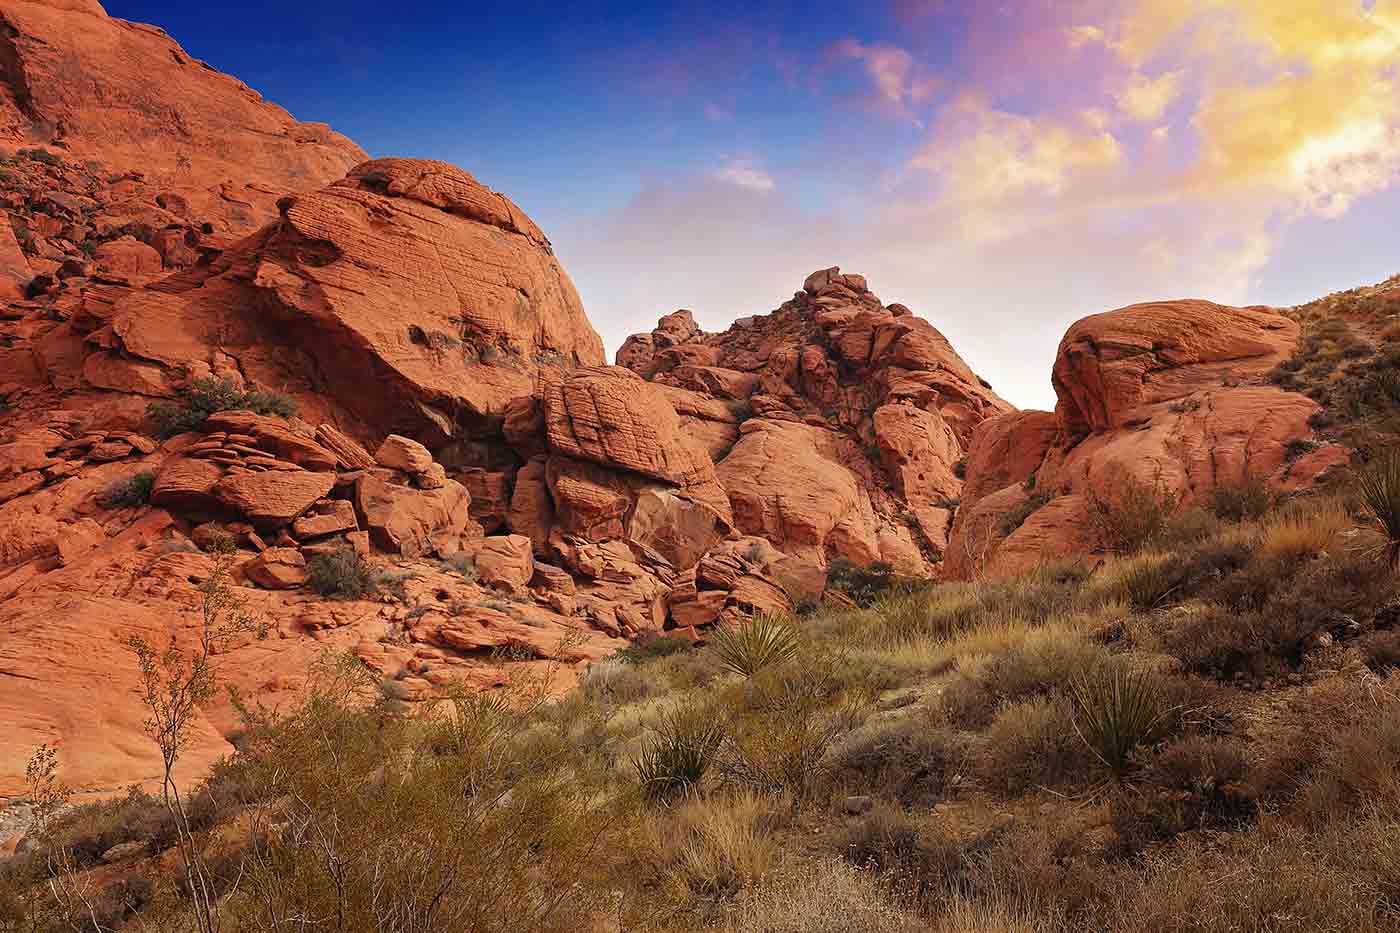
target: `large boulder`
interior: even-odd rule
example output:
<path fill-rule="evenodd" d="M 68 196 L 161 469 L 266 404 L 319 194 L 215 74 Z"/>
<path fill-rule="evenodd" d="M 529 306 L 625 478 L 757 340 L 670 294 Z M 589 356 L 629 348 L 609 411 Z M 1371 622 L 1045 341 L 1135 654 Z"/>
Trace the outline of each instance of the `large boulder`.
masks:
<path fill-rule="evenodd" d="M 1051 377 L 1059 399 L 1056 410 L 1064 430 L 1071 438 L 1124 426 L 1140 406 L 1181 398 L 1201 389 L 1219 386 L 1225 376 L 1237 384 L 1257 378 L 1291 354 L 1299 335 L 1299 324 L 1273 309 L 1261 307 L 1233 308 L 1198 299 L 1140 304 L 1086 318 L 1071 326 L 1061 341 Z"/>
<path fill-rule="evenodd" d="M 258 526 L 277 527 L 289 524 L 332 490 L 336 481 L 335 473 L 297 470 L 256 472 L 227 476 L 219 481 L 211 493 L 221 505 Z"/>
<path fill-rule="evenodd" d="M 549 447 L 558 454 L 640 474 L 680 486 L 695 485 L 713 480 L 713 465 L 706 450 L 693 442 L 682 432 L 679 418 L 664 394 L 629 370 L 619 367 L 601 367 L 575 371 L 571 376 L 548 387 L 544 396 L 544 415 Z"/>
<path fill-rule="evenodd" d="M 448 480 L 439 488 L 427 490 L 396 484 L 386 477 L 367 472 L 357 479 L 355 487 L 355 507 L 361 526 L 367 530 L 374 545 L 382 550 L 406 557 L 435 553 L 449 555 L 459 550 L 462 536 L 479 537 L 479 528 L 470 520 L 470 495 L 459 482 Z"/>

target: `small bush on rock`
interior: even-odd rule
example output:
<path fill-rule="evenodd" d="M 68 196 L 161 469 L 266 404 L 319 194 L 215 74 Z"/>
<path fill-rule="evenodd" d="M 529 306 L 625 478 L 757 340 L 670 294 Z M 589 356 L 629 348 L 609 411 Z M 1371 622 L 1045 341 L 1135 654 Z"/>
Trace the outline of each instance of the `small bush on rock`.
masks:
<path fill-rule="evenodd" d="M 284 394 L 262 391 L 241 391 L 229 380 L 205 376 L 180 389 L 175 400 L 152 403 L 146 411 L 161 438 L 170 437 L 184 432 L 200 430 L 210 414 L 220 411 L 246 409 L 262 415 L 273 415 L 286 418 L 295 415 L 297 408 L 294 400 Z"/>
<path fill-rule="evenodd" d="M 309 585 L 319 594 L 330 598 L 348 600 L 364 598 L 377 592 L 378 586 L 373 571 L 353 548 L 344 547 L 328 555 L 317 555 L 308 562 Z"/>
<path fill-rule="evenodd" d="M 152 471 L 142 471 L 115 482 L 106 488 L 101 495 L 100 502 L 105 508 L 121 508 L 142 506 L 148 503 L 154 485 L 155 475 Z"/>

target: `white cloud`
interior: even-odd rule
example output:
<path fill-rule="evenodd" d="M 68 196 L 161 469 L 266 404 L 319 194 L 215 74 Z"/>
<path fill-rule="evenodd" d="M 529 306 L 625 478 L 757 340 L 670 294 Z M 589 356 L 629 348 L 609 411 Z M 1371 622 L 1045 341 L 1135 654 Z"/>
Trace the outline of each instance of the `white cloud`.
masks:
<path fill-rule="evenodd" d="M 1121 111 L 1133 119 L 1144 122 L 1160 119 L 1167 109 L 1180 96 L 1184 71 L 1172 71 L 1153 78 L 1135 71 L 1117 96 L 1117 103 Z"/>
<path fill-rule="evenodd" d="M 731 159 L 713 173 L 716 179 L 747 190 L 765 194 L 774 190 L 776 186 L 775 180 L 765 169 L 751 161 L 743 159 Z"/>

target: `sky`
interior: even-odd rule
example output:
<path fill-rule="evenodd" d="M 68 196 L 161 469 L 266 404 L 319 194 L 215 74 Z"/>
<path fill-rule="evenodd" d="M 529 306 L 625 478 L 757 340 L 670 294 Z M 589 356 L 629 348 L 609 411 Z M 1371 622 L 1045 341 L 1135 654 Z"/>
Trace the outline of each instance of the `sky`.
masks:
<path fill-rule="evenodd" d="M 1053 407 L 1050 369 L 1062 332 L 1080 317 L 1141 301 L 1197 296 L 1232 304 L 1293 304 L 1400 273 L 1400 0 L 826 0 L 822 2 L 436 2 L 208 0 L 201 4 L 106 0 L 110 15 L 161 25 L 194 55 L 243 80 L 302 119 L 328 122 L 373 155 L 436 158 L 455 163 L 520 204 L 548 234 L 611 355 L 629 333 L 651 330 L 660 315 L 688 307 L 707 331 L 776 307 L 814 270 L 834 265 L 863 274 L 885 303 L 903 302 L 943 331 L 973 368 L 1018 407 Z"/>

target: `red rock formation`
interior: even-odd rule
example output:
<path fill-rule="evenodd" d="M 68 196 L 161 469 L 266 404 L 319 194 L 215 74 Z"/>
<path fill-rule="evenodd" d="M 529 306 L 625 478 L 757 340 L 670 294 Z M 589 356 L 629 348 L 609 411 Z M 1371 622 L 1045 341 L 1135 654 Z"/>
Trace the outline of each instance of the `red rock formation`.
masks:
<path fill-rule="evenodd" d="M 978 423 L 1010 410 L 971 370 L 936 329 L 901 305 L 883 306 L 861 277 L 830 268 L 811 275 L 798 295 L 771 314 L 743 319 L 721 335 L 700 333 L 688 310 L 665 316 L 650 335 L 633 335 L 618 352 L 617 363 L 661 385 L 686 430 L 709 450 L 740 531 L 767 538 L 785 553 L 822 564 L 839 555 L 862 564 L 882 560 L 916 572 L 932 572 L 946 546 L 952 508 L 963 487 L 953 470 Z"/>
<path fill-rule="evenodd" d="M 966 481 L 945 569 L 952 576 L 1017 573 L 1043 560 L 1083 553 L 1099 546 L 1086 522 L 1091 495 L 1110 501 L 1127 482 L 1154 488 L 1188 506 L 1204 502 L 1214 489 L 1260 479 L 1279 489 L 1309 486 L 1330 468 L 1349 461 L 1350 451 L 1338 445 L 1324 446 L 1296 459 L 1289 456 L 1289 443 L 1312 439 L 1310 420 L 1320 407 L 1308 397 L 1262 384 L 1263 375 L 1293 352 L 1300 328 L 1292 319 L 1270 308 L 1231 308 L 1201 301 L 1147 303 L 1089 317 L 1072 326 L 1061 343 L 1052 377 L 1060 400 L 1055 413 L 1021 412 L 984 421 L 974 435 L 966 466 Z M 1001 518 L 1024 506 L 1033 495 L 1044 502 L 1007 536 Z"/>
<path fill-rule="evenodd" d="M 301 123 L 241 82 L 190 56 L 160 28 L 111 18 L 95 0 L 6 0 L 0 6 L 0 50 L 6 65 L 0 72 L 0 135 L 10 147 L 41 146 L 61 152 L 74 161 L 96 160 L 108 172 L 140 171 L 153 192 L 149 207 L 213 223 L 220 233 L 246 233 L 272 218 L 276 200 L 287 193 L 315 188 L 339 177 L 368 157 L 355 145 L 323 124 Z"/>

